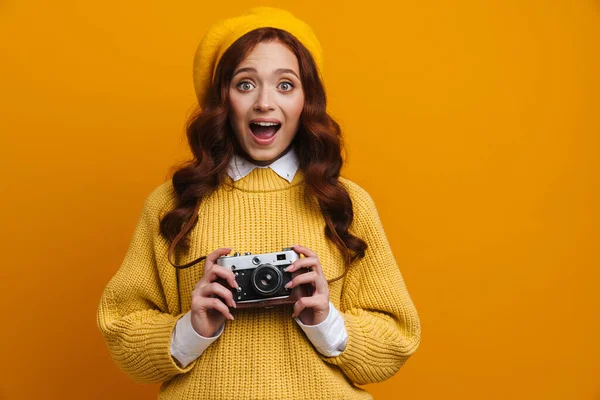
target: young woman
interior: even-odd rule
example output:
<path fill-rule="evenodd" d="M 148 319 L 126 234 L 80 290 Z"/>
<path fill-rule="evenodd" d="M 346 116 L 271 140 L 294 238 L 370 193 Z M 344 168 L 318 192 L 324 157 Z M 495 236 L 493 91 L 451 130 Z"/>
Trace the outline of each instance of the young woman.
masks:
<path fill-rule="evenodd" d="M 342 166 L 340 126 L 327 114 L 325 91 L 321 77 L 322 55 L 319 43 L 309 26 L 283 10 L 261 7 L 211 26 L 199 46 L 194 61 L 194 81 L 200 107 L 186 129 L 194 158 L 148 196 L 123 263 L 105 289 L 98 310 L 98 324 L 114 360 L 136 381 L 161 383 L 160 399 L 370 399 L 369 393 L 355 385 L 378 382 L 393 376 L 419 345 L 420 322 L 395 261 L 372 198 L 363 188 L 339 175 Z M 288 286 L 296 296 L 291 304 L 249 308 L 238 307 L 234 293 L 239 285 L 233 271 L 218 264 L 218 258 L 234 251 L 262 254 L 276 252 L 290 246 L 300 257 L 287 268 L 293 277 Z"/>

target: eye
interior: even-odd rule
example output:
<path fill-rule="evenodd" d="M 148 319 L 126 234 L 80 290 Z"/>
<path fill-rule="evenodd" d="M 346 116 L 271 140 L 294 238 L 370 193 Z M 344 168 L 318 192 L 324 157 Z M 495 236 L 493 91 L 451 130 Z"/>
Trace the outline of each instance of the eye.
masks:
<path fill-rule="evenodd" d="M 251 90 L 254 85 L 251 83 L 247 81 L 241 81 L 235 86 L 239 89 L 243 91 L 247 91 Z"/>
<path fill-rule="evenodd" d="M 279 85 L 280 88 L 285 91 L 289 91 L 293 89 L 294 85 L 290 82 L 286 82 L 281 82 Z"/>

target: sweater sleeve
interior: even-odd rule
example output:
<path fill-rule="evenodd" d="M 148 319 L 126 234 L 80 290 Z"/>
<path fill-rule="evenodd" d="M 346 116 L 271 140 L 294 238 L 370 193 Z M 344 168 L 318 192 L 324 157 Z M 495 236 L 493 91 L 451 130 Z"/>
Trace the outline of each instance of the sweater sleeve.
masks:
<path fill-rule="evenodd" d="M 395 260 L 374 203 L 370 195 L 356 184 L 351 184 L 350 191 L 353 202 L 355 215 L 352 233 L 364 240 L 368 246 L 364 257 L 352 264 L 344 280 L 340 304 L 348 335 L 347 348 L 337 357 L 321 357 L 327 362 L 337 366 L 355 383 L 362 384 L 379 382 L 392 377 L 416 350 L 420 340 L 420 321 Z"/>
<path fill-rule="evenodd" d="M 155 191 L 146 200 L 128 249 L 121 266 L 104 289 L 96 315 L 98 326 L 108 346 L 110 354 L 119 367 L 135 381 L 143 383 L 161 383 L 178 374 L 187 372 L 194 366 L 195 361 L 181 369 L 172 357 L 170 351 L 172 333 L 179 317 L 178 303 L 169 310 L 164 280 L 159 271 L 155 255 L 155 242 L 157 241 L 159 225 L 158 212 L 160 205 Z M 175 298 L 176 284 L 168 284 L 169 299 Z"/>

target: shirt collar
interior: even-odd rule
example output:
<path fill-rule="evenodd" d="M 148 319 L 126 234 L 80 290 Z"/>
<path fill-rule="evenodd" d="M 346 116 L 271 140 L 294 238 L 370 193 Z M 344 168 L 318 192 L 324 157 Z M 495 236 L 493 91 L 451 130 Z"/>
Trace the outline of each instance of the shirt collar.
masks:
<path fill-rule="evenodd" d="M 270 168 L 281 177 L 291 183 L 299 167 L 299 162 L 296 154 L 293 148 L 285 154 L 267 166 L 259 166 L 250 162 L 235 153 L 229 163 L 227 171 L 228 175 L 235 181 L 239 180 L 248 175 L 254 168 Z"/>

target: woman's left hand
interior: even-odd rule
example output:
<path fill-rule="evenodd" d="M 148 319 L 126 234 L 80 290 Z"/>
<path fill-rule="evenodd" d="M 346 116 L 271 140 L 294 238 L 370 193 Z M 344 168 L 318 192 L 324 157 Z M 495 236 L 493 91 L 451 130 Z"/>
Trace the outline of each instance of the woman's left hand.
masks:
<path fill-rule="evenodd" d="M 301 297 L 294 305 L 293 317 L 298 317 L 303 324 L 310 325 L 317 325 L 327 318 L 329 311 L 329 290 L 327 281 L 325 277 L 319 260 L 317 255 L 309 249 L 303 246 L 295 245 L 293 247 L 294 251 L 305 256 L 293 262 L 286 270 L 288 272 L 294 272 L 304 268 L 308 268 L 310 272 L 301 273 L 294 277 L 286 286 L 288 288 L 293 288 L 303 284 L 312 284 L 314 290 L 312 295 Z"/>

